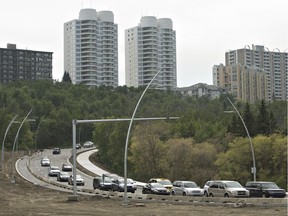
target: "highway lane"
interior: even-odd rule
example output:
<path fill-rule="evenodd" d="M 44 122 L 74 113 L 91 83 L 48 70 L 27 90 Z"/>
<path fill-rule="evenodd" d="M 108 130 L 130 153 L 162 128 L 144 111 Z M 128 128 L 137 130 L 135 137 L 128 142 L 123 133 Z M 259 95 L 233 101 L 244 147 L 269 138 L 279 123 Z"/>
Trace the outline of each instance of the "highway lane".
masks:
<path fill-rule="evenodd" d="M 32 183 L 36 186 L 46 187 L 47 188 L 55 190 L 59 190 L 72 193 L 72 192 L 73 191 L 58 187 L 43 181 L 35 177 L 28 169 L 27 164 L 29 164 L 29 156 L 24 156 L 16 162 L 16 169 L 20 176 L 27 181 L 31 182 Z M 17 182 L 17 179 L 16 180 Z"/>
<path fill-rule="evenodd" d="M 63 163 L 67 163 L 70 164 L 69 159 L 72 155 L 72 149 L 61 149 L 61 154 L 52 154 L 52 149 L 46 149 L 42 152 L 38 152 L 30 158 L 30 163 L 28 155 L 22 159 L 18 161 L 17 168 L 19 174 L 28 181 L 29 181 L 35 184 L 47 187 L 58 190 L 66 190 L 61 187 L 53 186 L 46 182 L 42 181 L 31 174 L 28 169 L 26 164 L 29 164 L 30 170 L 35 174 L 49 181 L 68 186 L 68 182 L 58 182 L 56 177 L 52 177 L 48 175 L 49 167 L 41 167 L 41 158 L 46 157 L 50 159 L 52 165 L 57 165 L 61 171 Z M 76 150 L 84 153 L 79 154 L 76 161 L 86 168 L 91 172 L 101 176 L 102 174 L 107 172 L 97 167 L 88 160 L 89 156 L 94 152 L 98 150 L 91 148 L 92 151 L 87 151 L 87 149 Z M 93 190 L 93 177 L 78 170 L 76 170 L 76 174 L 80 174 L 84 178 L 85 182 L 85 186 L 77 186 L 77 189 L 81 189 L 83 188 Z M 141 187 L 137 187 L 139 188 L 134 192 L 137 194 L 142 194 Z M 67 173 L 72 175 L 72 171 Z M 71 164 L 72 168 L 74 166 Z M 68 190 L 70 192 L 72 191 Z"/>
<path fill-rule="evenodd" d="M 62 149 L 61 155 L 53 155 L 51 150 L 46 150 L 41 153 L 38 153 L 31 158 L 30 163 L 31 170 L 38 173 L 37 175 L 44 177 L 49 180 L 57 182 L 56 177 L 48 177 L 48 167 L 42 167 L 40 163 L 42 156 L 46 156 L 51 159 L 52 163 L 61 167 L 63 163 L 67 163 L 68 159 L 71 155 L 71 149 Z M 32 182 L 36 186 L 42 186 L 54 190 L 65 191 L 70 193 L 74 192 L 70 189 L 67 189 L 42 181 L 31 174 L 26 165 L 29 164 L 29 156 L 25 156 L 16 161 L 16 167 L 17 171 L 22 177 L 28 181 Z M 287 206 L 287 197 L 283 205 L 281 199 L 272 199 L 274 198 L 266 199 L 258 199 L 249 198 L 249 203 L 254 203 L 254 205 L 260 205 L 267 204 L 268 201 L 271 200 L 272 205 L 282 205 Z M 92 183 L 93 177 L 87 175 L 82 173 L 78 169 L 76 172 L 80 174 L 84 177 L 86 181 L 85 186 L 77 186 L 78 189 L 84 188 L 87 189 L 93 189 Z M 212 203 L 219 202 L 219 200 L 213 200 L 213 198 L 205 198 L 203 202 L 211 201 Z M 79 154 L 83 156 L 86 155 L 86 160 L 89 160 L 88 152 Z M 94 194 L 79 191 L 76 193 L 81 194 L 92 195 Z M 139 187 L 135 193 L 138 194 L 142 194 L 141 187 Z M 63 185 L 68 185 L 68 182 L 62 182 Z M 80 162 L 79 158 L 77 156 L 77 161 Z M 196 196 L 195 201 L 199 202 Z M 155 199 L 157 200 L 157 195 L 155 195 Z M 81 158 L 84 160 L 84 157 Z M 163 196 L 161 199 L 163 200 Z M 89 152 L 92 153 L 93 151 Z"/>
<path fill-rule="evenodd" d="M 60 170 L 62 170 L 62 166 L 64 163 L 69 164 L 71 163 L 68 160 L 71 155 L 71 149 L 61 149 L 61 154 L 52 154 L 52 150 L 48 149 L 45 149 L 42 153 L 38 154 L 31 158 L 30 165 L 30 169 L 37 175 L 41 176 L 50 181 L 54 181 L 57 182 L 57 178 L 56 176 L 54 177 L 55 176 L 52 177 L 48 175 L 49 169 L 49 167 L 42 167 L 41 164 L 41 158 L 45 156 L 49 158 L 51 163 L 51 165 L 55 165 L 59 167 Z M 88 189 L 93 189 L 93 177 L 81 172 L 77 169 L 75 173 L 80 175 L 84 178 L 85 182 L 85 186 L 76 186 L 80 188 L 84 187 Z M 68 185 L 68 183 L 66 182 L 58 182 L 59 183 L 64 185 Z M 72 171 L 69 172 L 69 174 L 72 175 Z M 73 168 L 73 165 L 71 164 L 72 168 Z"/>

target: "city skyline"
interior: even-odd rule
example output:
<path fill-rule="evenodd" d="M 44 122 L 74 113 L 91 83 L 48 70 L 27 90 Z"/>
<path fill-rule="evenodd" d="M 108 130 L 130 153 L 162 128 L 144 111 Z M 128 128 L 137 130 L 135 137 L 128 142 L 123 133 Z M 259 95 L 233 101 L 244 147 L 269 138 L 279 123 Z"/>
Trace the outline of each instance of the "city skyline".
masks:
<path fill-rule="evenodd" d="M 82 8 L 92 8 L 98 11 L 109 10 L 114 13 L 114 22 L 118 24 L 119 85 L 125 85 L 125 46 L 124 42 L 125 30 L 138 25 L 141 16 L 155 16 L 159 18 L 171 18 L 173 22 L 173 28 L 177 33 L 176 41 L 177 47 L 177 87 L 190 86 L 199 82 L 203 83 L 212 84 L 212 66 L 225 62 L 225 51 L 243 48 L 247 45 L 262 45 L 273 51 L 276 47 L 282 52 L 287 51 L 288 45 L 287 15 L 288 2 L 284 0 L 276 0 L 272 3 L 258 0 L 250 1 L 246 0 L 233 2 L 226 0 L 213 1 L 209 0 L 197 0 L 189 2 L 182 0 L 176 2 L 160 0 L 156 1 L 149 0 L 141 2 L 127 0 L 123 2 L 112 0 L 100 1 L 92 0 L 88 1 L 82 0 L 63 0 L 59 1 L 53 0 L 29 0 L 25 1 L 17 0 L 10 0 L 0 2 L 0 18 L 1 34 L 0 47 L 5 48 L 8 43 L 16 44 L 18 49 L 25 49 L 39 51 L 53 52 L 53 79 L 61 80 L 64 73 L 64 45 L 63 26 L 66 21 L 74 19 Z"/>

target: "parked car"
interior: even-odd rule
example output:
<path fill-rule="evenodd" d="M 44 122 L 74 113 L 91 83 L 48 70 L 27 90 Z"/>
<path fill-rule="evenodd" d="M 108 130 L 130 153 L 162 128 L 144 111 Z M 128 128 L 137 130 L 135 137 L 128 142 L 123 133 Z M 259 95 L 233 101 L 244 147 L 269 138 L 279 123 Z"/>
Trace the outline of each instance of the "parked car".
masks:
<path fill-rule="evenodd" d="M 62 171 L 72 171 L 72 166 L 69 164 L 64 163 L 62 166 Z"/>
<path fill-rule="evenodd" d="M 81 149 L 81 147 L 82 147 L 80 143 L 77 143 L 75 147 L 77 148 L 75 149 Z"/>
<path fill-rule="evenodd" d="M 69 176 L 70 176 L 68 172 L 60 172 L 57 176 L 57 181 L 63 182 L 61 181 L 68 182 L 68 180 Z"/>
<path fill-rule="evenodd" d="M 171 191 L 173 185 L 172 185 L 171 181 L 165 178 L 151 178 L 148 183 L 159 183 L 163 185 L 164 187 L 170 191 Z"/>
<path fill-rule="evenodd" d="M 124 192 L 125 183 L 124 185 L 124 183 L 125 179 L 123 178 L 118 178 L 114 180 L 112 180 L 111 190 L 113 191 Z M 127 178 L 127 192 L 135 193 L 136 189 L 137 191 L 137 186 L 135 185 L 133 180 L 129 178 Z"/>
<path fill-rule="evenodd" d="M 245 187 L 250 193 L 250 197 L 260 197 L 267 198 L 271 197 L 276 198 L 282 198 L 286 197 L 286 192 L 284 189 L 280 189 L 275 182 L 261 181 L 248 181 L 247 183 L 246 181 Z"/>
<path fill-rule="evenodd" d="M 52 153 L 53 154 L 60 154 L 61 153 L 61 149 L 59 148 L 53 148 Z"/>
<path fill-rule="evenodd" d="M 204 196 L 208 197 L 209 196 L 208 189 L 212 181 L 207 181 L 203 187 L 204 191 Z"/>
<path fill-rule="evenodd" d="M 51 165 L 49 169 L 48 174 L 50 176 L 57 176 L 60 172 L 60 170 L 58 166 Z"/>
<path fill-rule="evenodd" d="M 83 148 L 90 148 L 94 146 L 94 143 L 91 141 L 87 141 L 83 144 Z"/>
<path fill-rule="evenodd" d="M 94 177 L 93 182 L 93 187 L 95 191 L 95 189 L 106 190 L 111 190 L 112 181 L 109 177 L 105 176 L 103 177 L 99 176 L 98 177 Z M 104 177 L 104 181 L 103 180 Z"/>
<path fill-rule="evenodd" d="M 210 185 L 208 189 L 208 193 L 210 197 L 249 197 L 249 191 L 242 186 L 239 182 L 235 181 L 226 181 L 221 180 L 217 181 L 211 181 Z"/>
<path fill-rule="evenodd" d="M 175 196 L 175 195 L 192 196 L 203 196 L 204 194 L 204 189 L 201 189 L 195 182 L 191 181 L 174 181 L 173 184 L 173 186 L 171 190 L 171 194 Z"/>
<path fill-rule="evenodd" d="M 81 175 L 76 175 L 76 185 L 80 185 L 84 186 L 85 182 Z M 73 179 L 73 175 L 70 175 L 69 179 L 68 177 L 68 183 L 69 185 L 73 185 L 74 183 Z"/>
<path fill-rule="evenodd" d="M 51 163 L 49 158 L 43 158 L 41 161 L 41 166 L 50 166 Z"/>
<path fill-rule="evenodd" d="M 142 192 L 144 194 L 149 194 L 166 195 L 170 195 L 170 190 L 169 190 L 162 185 L 163 184 L 157 183 L 149 183 L 147 184 L 143 187 Z"/>

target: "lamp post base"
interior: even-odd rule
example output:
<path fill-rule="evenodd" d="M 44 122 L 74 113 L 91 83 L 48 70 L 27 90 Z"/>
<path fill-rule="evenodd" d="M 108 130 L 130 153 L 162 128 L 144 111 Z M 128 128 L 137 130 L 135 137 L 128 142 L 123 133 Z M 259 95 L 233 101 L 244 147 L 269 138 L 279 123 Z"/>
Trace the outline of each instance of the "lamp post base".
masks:
<path fill-rule="evenodd" d="M 11 183 L 14 184 L 15 184 L 16 181 L 14 175 L 11 177 Z"/>
<path fill-rule="evenodd" d="M 71 195 L 69 196 L 68 197 L 68 201 L 79 201 L 79 195 Z"/>

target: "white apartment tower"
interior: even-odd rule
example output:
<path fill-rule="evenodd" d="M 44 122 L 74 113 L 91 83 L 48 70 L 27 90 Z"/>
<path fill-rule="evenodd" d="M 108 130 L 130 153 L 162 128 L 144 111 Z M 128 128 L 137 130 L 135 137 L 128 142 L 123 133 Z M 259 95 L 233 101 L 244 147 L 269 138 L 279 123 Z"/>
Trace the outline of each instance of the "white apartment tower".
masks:
<path fill-rule="evenodd" d="M 153 16 L 146 16 L 141 18 L 140 22 L 137 27 L 130 28 L 125 30 L 125 82 L 128 87 L 132 86 L 137 87 L 142 86 L 146 86 L 160 69 L 160 72 L 152 84 L 155 88 L 162 89 L 169 89 L 176 90 L 177 86 L 176 56 L 176 34 L 173 28 L 172 20 L 168 18 L 162 18 L 158 19 Z"/>
<path fill-rule="evenodd" d="M 79 19 L 75 19 L 68 22 L 64 23 L 64 70 L 70 74 L 71 79 L 73 84 L 83 83 L 89 86 L 98 86 L 103 85 L 117 87 L 118 85 L 118 25 L 114 23 L 114 14 L 110 11 L 100 11 L 98 12 L 94 9 L 82 9 L 79 14 Z"/>

